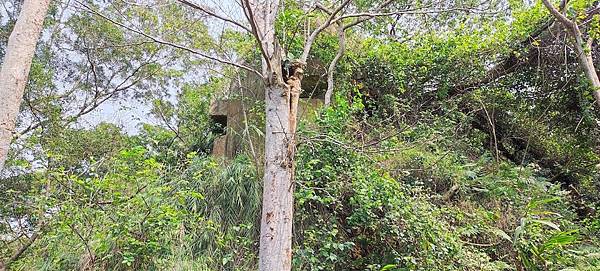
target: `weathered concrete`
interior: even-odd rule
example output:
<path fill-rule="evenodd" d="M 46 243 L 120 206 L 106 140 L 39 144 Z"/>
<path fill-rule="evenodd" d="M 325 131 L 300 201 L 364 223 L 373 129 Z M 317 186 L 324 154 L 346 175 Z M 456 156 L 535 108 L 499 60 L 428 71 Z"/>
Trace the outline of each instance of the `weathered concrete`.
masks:
<path fill-rule="evenodd" d="M 259 117 L 255 111 L 251 107 L 251 99 L 243 103 L 241 100 L 215 100 L 211 103 L 210 112 L 211 119 L 216 122 L 224 126 L 224 134 L 218 137 L 213 143 L 212 155 L 221 157 L 232 158 L 251 147 L 251 143 L 254 151 L 258 155 L 262 155 L 264 148 L 264 137 L 256 132 L 257 125 L 249 123 L 253 128 L 246 130 L 245 118 L 250 122 L 254 122 Z M 301 98 L 299 103 L 298 116 L 299 120 L 310 118 L 323 104 L 323 100 L 318 98 Z"/>
<path fill-rule="evenodd" d="M 265 94 L 262 79 L 252 73 L 246 73 L 241 80 L 235 80 L 230 87 L 218 95 L 219 97 L 212 101 L 209 112 L 212 120 L 223 127 L 223 135 L 214 140 L 212 154 L 219 157 L 232 158 L 243 152 L 251 153 L 261 159 L 264 152 L 264 135 L 263 110 L 257 110 L 256 105 L 264 102 Z M 302 83 L 302 92 L 300 96 L 298 111 L 298 120 L 306 119 L 322 106 L 326 84 L 322 77 L 325 66 L 309 58 L 309 64 Z"/>

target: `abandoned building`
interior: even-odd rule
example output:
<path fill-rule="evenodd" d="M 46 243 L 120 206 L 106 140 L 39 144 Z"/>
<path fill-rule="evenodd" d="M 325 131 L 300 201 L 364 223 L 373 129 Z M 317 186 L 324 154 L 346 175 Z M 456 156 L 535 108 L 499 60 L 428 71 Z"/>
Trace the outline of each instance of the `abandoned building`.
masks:
<path fill-rule="evenodd" d="M 263 101 L 265 95 L 261 80 L 257 75 L 246 73 L 244 78 L 232 83 L 229 88 L 211 102 L 209 114 L 212 120 L 222 128 L 218 131 L 222 134 L 213 141 L 212 155 L 230 159 L 244 151 L 248 151 L 258 157 L 262 156 L 264 145 L 264 138 L 262 134 L 264 130 L 264 123 L 261 118 L 262 112 L 255 106 Z M 314 70 L 308 69 L 303 80 L 303 91 L 300 96 L 298 111 L 298 118 L 303 119 L 312 114 L 323 104 L 324 94 L 326 87 L 323 76 L 324 72 L 319 73 Z"/>

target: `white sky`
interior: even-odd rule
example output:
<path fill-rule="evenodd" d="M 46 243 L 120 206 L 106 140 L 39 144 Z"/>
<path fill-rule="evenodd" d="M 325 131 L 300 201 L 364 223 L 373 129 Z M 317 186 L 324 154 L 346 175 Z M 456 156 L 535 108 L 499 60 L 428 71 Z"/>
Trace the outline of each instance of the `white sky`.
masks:
<path fill-rule="evenodd" d="M 159 124 L 159 121 L 149 115 L 151 107 L 147 104 L 141 102 L 133 98 L 126 98 L 120 97 L 120 98 L 106 102 L 93 111 L 82 117 L 77 125 L 80 127 L 90 127 L 102 122 L 107 122 L 116 124 L 122 127 L 124 131 L 130 134 L 136 134 L 139 130 L 140 123 Z M 210 7 L 214 7 L 215 11 L 221 14 L 228 14 L 229 17 L 239 20 L 243 17 L 241 9 L 235 0 L 211 1 L 200 1 L 196 0 L 194 3 L 203 4 Z M 208 23 L 209 31 L 216 37 L 227 24 L 220 20 L 212 19 Z M 167 90 L 171 97 L 173 102 L 178 89 L 169 89 Z M 135 1 L 139 4 L 146 4 L 150 1 Z M 199 75 L 201 77 L 206 75 Z"/>

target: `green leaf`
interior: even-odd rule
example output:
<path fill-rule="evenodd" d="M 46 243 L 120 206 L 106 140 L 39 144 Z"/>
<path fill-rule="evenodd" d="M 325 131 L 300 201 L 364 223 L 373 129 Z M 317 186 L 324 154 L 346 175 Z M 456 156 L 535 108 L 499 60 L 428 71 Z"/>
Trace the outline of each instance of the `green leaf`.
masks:
<path fill-rule="evenodd" d="M 560 227 L 552 222 L 551 221 L 543 220 L 539 220 L 533 219 L 532 222 L 534 222 L 548 226 L 556 230 L 560 230 Z"/>
<path fill-rule="evenodd" d="M 507 240 L 512 243 L 513 241 L 511 237 L 504 231 L 498 228 L 494 228 L 490 230 L 490 231 L 497 236 L 502 238 L 503 239 Z"/>
<path fill-rule="evenodd" d="M 398 266 L 394 264 L 389 264 L 385 266 L 379 271 L 385 271 L 392 270 Z"/>

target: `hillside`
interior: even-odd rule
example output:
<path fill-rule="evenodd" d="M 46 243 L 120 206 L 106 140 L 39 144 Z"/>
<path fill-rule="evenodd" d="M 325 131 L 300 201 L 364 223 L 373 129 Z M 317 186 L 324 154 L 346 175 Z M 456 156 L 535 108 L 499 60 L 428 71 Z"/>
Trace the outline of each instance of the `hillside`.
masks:
<path fill-rule="evenodd" d="M 600 2 L 596 1 L 356 1 L 155 1 L 51 1 L 42 28 L 20 101 L 0 110 L 0 118 L 17 112 L 15 120 L 2 119 L 2 134 L 10 133 L 6 164 L 0 166 L 0 270 L 248 270 L 497 271 L 589 271 L 600 270 L 600 95 L 596 82 L 600 65 Z M 12 41 L 29 1 L 7 0 L 0 14 L 0 56 L 10 65 Z"/>

